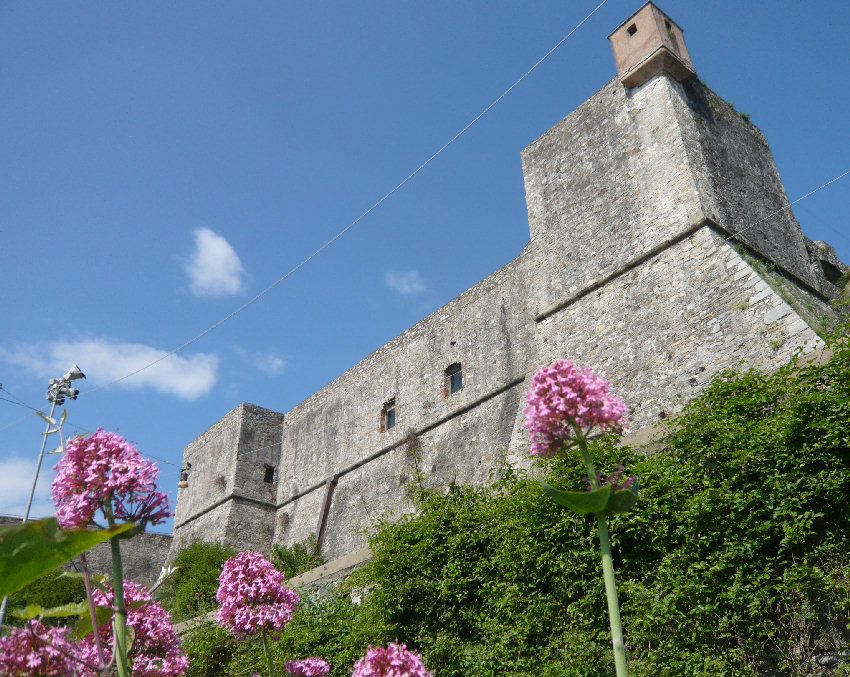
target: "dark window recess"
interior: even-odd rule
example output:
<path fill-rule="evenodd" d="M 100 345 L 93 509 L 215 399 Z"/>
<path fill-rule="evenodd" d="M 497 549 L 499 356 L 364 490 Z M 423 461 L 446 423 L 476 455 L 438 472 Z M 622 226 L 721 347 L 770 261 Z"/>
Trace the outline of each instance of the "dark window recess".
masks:
<path fill-rule="evenodd" d="M 463 369 L 461 363 L 454 363 L 445 369 L 443 381 L 443 397 L 447 397 L 452 394 L 460 391 L 463 387 Z"/>
<path fill-rule="evenodd" d="M 631 24 L 627 29 L 628 35 L 632 36 L 637 32 L 637 28 L 635 24 Z"/>
<path fill-rule="evenodd" d="M 820 263 L 825 276 L 829 282 L 834 285 L 838 284 L 842 276 L 841 270 L 831 263 L 829 261 L 821 260 Z"/>
<path fill-rule="evenodd" d="M 264 483 L 274 483 L 274 473 L 275 467 L 265 464 L 264 465 L 265 472 L 264 477 Z"/>
<path fill-rule="evenodd" d="M 380 431 L 383 432 L 392 428 L 396 425 L 396 403 L 395 398 L 393 398 L 384 403 L 381 411 L 380 424 Z"/>

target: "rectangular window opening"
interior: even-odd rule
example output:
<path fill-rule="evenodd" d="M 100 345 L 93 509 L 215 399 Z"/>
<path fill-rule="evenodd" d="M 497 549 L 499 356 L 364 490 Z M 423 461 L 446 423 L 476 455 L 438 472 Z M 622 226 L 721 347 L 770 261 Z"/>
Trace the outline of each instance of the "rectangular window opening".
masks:
<path fill-rule="evenodd" d="M 636 24 L 632 23 L 627 29 L 629 36 L 634 36 L 637 31 L 637 29 Z"/>
<path fill-rule="evenodd" d="M 267 464 L 264 464 L 264 472 L 265 470 L 264 479 L 264 483 L 274 483 L 274 472 L 275 468 Z"/>
<path fill-rule="evenodd" d="M 455 363 L 446 368 L 444 375 L 447 394 L 450 395 L 460 391 L 463 387 L 463 371 L 461 363 Z"/>
<path fill-rule="evenodd" d="M 384 403 L 381 412 L 381 432 L 385 432 L 396 425 L 396 403 L 395 398 L 392 398 Z"/>

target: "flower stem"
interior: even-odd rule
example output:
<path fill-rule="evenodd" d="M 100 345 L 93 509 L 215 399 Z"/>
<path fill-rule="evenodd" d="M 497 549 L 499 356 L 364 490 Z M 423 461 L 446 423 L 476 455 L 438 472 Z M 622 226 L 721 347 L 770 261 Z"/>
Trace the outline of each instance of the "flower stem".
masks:
<path fill-rule="evenodd" d="M 112 557 L 113 571 L 114 614 L 113 619 L 114 656 L 119 677 L 131 677 L 130 664 L 129 666 L 126 626 L 127 615 L 124 597 L 123 582 L 123 568 L 118 537 L 112 537 L 110 541 Z M 110 506 L 106 505 L 106 511 L 109 526 L 114 526 L 114 521 Z"/>
<path fill-rule="evenodd" d="M 606 517 L 602 514 L 596 514 L 599 535 L 603 574 L 610 623 L 616 675 L 618 677 L 628 677 L 621 618 L 609 536 Z M 587 470 L 589 480 L 593 489 L 598 489 L 600 485 L 587 446 L 586 438 L 579 427 L 574 425 L 578 446 Z"/>
<path fill-rule="evenodd" d="M 80 555 L 83 571 L 83 576 L 92 624 L 93 634 L 98 660 L 101 668 L 106 665 L 100 633 L 100 629 L 97 620 L 95 603 L 93 598 L 91 580 L 86 558 L 84 552 Z"/>
<path fill-rule="evenodd" d="M 263 646 L 266 658 L 269 673 L 269 677 L 276 677 L 274 668 L 274 664 L 267 636 L 264 629 L 261 634 Z"/>
<path fill-rule="evenodd" d="M 616 673 L 617 677 L 628 677 L 622 626 L 611 549 L 606 519 L 603 515 L 596 514 L 599 533 L 603 572 L 610 623 Z"/>

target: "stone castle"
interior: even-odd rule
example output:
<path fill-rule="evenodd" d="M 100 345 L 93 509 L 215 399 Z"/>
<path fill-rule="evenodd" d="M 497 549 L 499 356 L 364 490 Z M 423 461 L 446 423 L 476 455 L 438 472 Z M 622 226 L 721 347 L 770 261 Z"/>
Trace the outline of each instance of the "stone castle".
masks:
<path fill-rule="evenodd" d="M 290 545 L 316 533 L 326 559 L 339 558 L 364 546 L 369 525 L 413 510 L 409 483 L 414 475 L 430 486 L 487 482 L 491 469 L 524 457 L 528 444 L 523 422 L 524 394 L 533 371 L 562 357 L 592 366 L 634 410 L 631 431 L 648 427 L 700 391 L 719 370 L 752 366 L 769 370 L 786 362 L 797 349 L 809 350 L 822 343 L 819 334 L 836 319 L 829 301 L 837 295 L 839 279 L 846 268 L 827 244 L 807 240 L 796 221 L 763 133 L 697 79 L 680 28 L 650 1 L 610 34 L 618 75 L 521 153 L 531 240 L 513 260 L 383 346 L 285 414 L 243 402 L 187 446 L 174 523 L 172 552 L 192 539 L 228 542 L 239 548 L 269 552 L 273 544 Z"/>

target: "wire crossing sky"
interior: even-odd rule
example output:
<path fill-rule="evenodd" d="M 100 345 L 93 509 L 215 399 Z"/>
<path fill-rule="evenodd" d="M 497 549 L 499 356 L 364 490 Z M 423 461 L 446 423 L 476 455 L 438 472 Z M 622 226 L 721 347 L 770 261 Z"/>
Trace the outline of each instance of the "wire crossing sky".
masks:
<path fill-rule="evenodd" d="M 0 5 L 0 138 L 8 161 L 0 167 L 2 292 L 0 348 L 0 512 L 22 512 L 44 423 L 19 403 L 44 408 L 46 383 L 76 362 L 88 376 L 81 398 L 66 404 L 69 426 L 115 428 L 163 464 L 163 487 L 175 492 L 182 447 L 242 400 L 285 412 L 376 348 L 516 256 L 529 238 L 519 151 L 615 77 L 614 61 L 605 37 L 642 3 L 608 2 L 414 5 L 378 1 L 355 7 L 328 3 L 222 3 L 206 6 L 106 6 L 92 2 L 41 9 L 23 4 Z M 847 216 L 850 151 L 843 53 L 850 8 L 844 3 L 740 3 L 722 0 L 711 5 L 680 1 L 660 4 L 682 28 L 699 77 L 764 131 L 792 201 L 835 179 L 792 207 L 807 236 L 832 243 L 844 261 L 850 261 Z M 217 324 L 236 308 L 245 309 L 199 341 L 105 390 L 99 389 L 159 359 L 179 342 Z M 427 159 L 427 166 L 375 210 L 377 200 Z M 309 263 L 257 303 L 269 283 L 309 259 Z M 318 244 L 332 242 L 357 214 L 369 215 L 314 259 Z M 584 24 L 527 75 L 526 71 L 587 17 Z M 34 509 L 51 510 L 41 485 Z"/>

